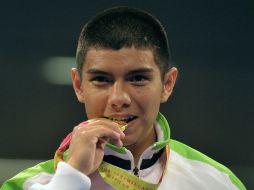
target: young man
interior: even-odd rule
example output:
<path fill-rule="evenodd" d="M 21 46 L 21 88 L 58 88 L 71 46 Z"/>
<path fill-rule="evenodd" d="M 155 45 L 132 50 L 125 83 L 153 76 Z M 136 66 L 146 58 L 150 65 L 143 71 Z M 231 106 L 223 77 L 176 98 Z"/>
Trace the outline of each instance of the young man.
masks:
<path fill-rule="evenodd" d="M 245 190 L 244 186 L 232 172 L 220 164 L 197 151 L 177 141 L 170 139 L 169 125 L 164 117 L 159 111 L 160 104 L 167 101 L 173 91 L 178 71 L 172 65 L 166 33 L 159 21 L 151 15 L 140 10 L 123 7 L 117 7 L 102 12 L 85 25 L 81 33 L 77 50 L 77 69 L 73 69 L 71 73 L 74 89 L 79 101 L 84 104 L 87 116 L 89 120 L 80 124 L 74 128 L 73 132 L 67 136 L 56 153 L 55 159 L 37 165 L 22 172 L 8 181 L 2 186 L 1 190 L 21 189 L 28 190 L 54 190 L 58 189 L 65 190 L 101 190 L 122 189 L 139 190 L 151 190 L 155 189 L 162 190 L 195 190 L 200 189 L 215 190 Z M 63 153 L 69 144 L 69 150 Z"/>

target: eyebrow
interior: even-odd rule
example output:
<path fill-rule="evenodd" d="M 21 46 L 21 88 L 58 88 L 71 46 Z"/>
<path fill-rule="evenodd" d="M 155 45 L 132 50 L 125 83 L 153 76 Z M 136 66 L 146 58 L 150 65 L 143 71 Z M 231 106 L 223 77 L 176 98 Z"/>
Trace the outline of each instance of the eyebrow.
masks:
<path fill-rule="evenodd" d="M 143 73 L 152 73 L 153 71 L 153 69 L 151 68 L 137 68 L 139 69 L 130 70 L 127 74 L 127 75 L 131 75 Z M 87 72 L 89 74 L 97 74 L 106 75 L 110 75 L 111 73 L 112 72 L 108 72 L 98 69 L 94 68 L 90 68 Z"/>
<path fill-rule="evenodd" d="M 128 75 L 132 75 L 144 73 L 152 73 L 153 71 L 153 69 L 151 68 L 138 68 L 140 69 L 130 70 L 132 71 L 128 72 Z"/>
<path fill-rule="evenodd" d="M 93 68 L 90 69 L 86 72 L 89 74 L 96 74 L 109 75 L 110 73 L 103 71 L 99 69 Z"/>

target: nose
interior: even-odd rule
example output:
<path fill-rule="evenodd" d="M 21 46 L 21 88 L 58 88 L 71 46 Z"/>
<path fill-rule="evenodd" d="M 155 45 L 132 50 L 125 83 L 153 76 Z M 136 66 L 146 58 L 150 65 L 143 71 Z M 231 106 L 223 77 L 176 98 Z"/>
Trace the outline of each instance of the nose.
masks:
<path fill-rule="evenodd" d="M 113 109 L 115 111 L 120 111 L 124 108 L 130 107 L 129 106 L 131 102 L 130 95 L 128 90 L 126 86 L 120 81 L 116 81 L 111 87 L 111 89 L 109 93 L 108 103 L 112 110 Z"/>

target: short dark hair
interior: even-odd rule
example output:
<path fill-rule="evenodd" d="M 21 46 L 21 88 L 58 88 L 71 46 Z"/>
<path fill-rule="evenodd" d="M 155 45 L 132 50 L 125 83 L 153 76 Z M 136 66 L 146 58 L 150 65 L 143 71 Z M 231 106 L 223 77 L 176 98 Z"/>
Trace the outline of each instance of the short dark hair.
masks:
<path fill-rule="evenodd" d="M 161 74 L 162 78 L 164 75 L 171 66 L 171 57 L 168 42 L 166 31 L 162 25 L 159 20 L 150 14 L 142 10 L 134 8 L 126 7 L 115 7 L 106 10 L 100 13 L 88 22 L 83 28 L 79 37 L 78 45 L 76 54 L 76 58 L 77 66 L 80 76 L 81 76 L 83 66 L 87 52 L 92 48 L 99 49 L 109 49 L 118 50 L 122 48 L 129 48 L 133 46 L 138 49 L 151 49 L 153 52 L 156 64 L 158 65 L 160 69 Z"/>

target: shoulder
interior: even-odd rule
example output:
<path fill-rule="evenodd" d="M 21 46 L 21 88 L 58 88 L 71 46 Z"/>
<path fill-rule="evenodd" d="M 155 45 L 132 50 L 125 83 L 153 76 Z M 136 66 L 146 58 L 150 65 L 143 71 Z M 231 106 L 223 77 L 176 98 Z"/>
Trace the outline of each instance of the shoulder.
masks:
<path fill-rule="evenodd" d="M 192 188 L 205 187 L 203 188 L 211 187 L 211 189 L 229 189 L 236 190 L 238 189 L 245 190 L 244 186 L 238 178 L 226 167 L 218 162 L 214 160 L 202 153 L 182 143 L 171 139 L 170 144 L 170 157 L 168 166 L 170 177 L 173 178 L 177 182 L 179 178 L 184 179 L 185 183 L 190 183 L 194 187 Z"/>
<path fill-rule="evenodd" d="M 47 180 L 45 179 L 49 177 L 49 175 L 54 173 L 54 165 L 53 160 L 47 160 L 49 161 L 42 162 L 32 167 L 26 169 L 18 174 L 12 178 L 4 182 L 0 190 L 23 190 L 23 187 L 24 183 L 30 179 L 35 177 L 36 176 L 46 176 L 46 178 L 41 180 Z M 45 174 L 44 175 L 39 175 L 41 174 Z"/>

